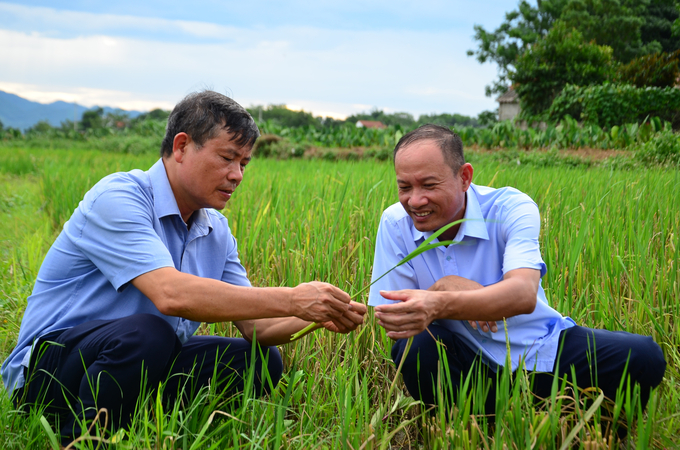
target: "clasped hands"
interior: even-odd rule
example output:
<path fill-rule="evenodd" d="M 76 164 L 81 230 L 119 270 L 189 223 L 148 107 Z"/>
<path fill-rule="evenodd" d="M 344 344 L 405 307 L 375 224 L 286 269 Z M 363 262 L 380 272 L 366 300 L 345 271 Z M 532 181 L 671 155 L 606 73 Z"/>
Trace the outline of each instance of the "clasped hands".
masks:
<path fill-rule="evenodd" d="M 415 290 L 381 291 L 381 295 L 386 299 L 400 301 L 395 304 L 375 306 L 375 314 L 379 325 L 383 326 L 387 332 L 387 336 L 393 339 L 402 339 L 417 335 L 423 331 L 436 319 L 447 317 L 447 312 L 446 292 L 472 290 L 484 288 L 478 283 L 468 279 L 452 275 L 444 277 L 431 286 L 428 290 Z M 467 320 L 474 329 L 480 328 L 482 331 L 495 333 L 499 330 L 496 322 Z"/>

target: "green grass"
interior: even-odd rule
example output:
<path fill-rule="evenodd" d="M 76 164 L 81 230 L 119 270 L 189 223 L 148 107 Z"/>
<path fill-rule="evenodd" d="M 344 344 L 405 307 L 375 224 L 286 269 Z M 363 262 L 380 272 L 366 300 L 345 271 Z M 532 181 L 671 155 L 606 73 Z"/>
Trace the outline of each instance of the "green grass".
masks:
<path fill-rule="evenodd" d="M 555 386 L 553 397 L 534 404 L 525 374 L 518 373 L 511 389 L 499 396 L 498 421 L 494 428 L 471 409 L 469 396 L 460 398 L 451 418 L 422 414 L 400 382 L 389 392 L 396 370 L 389 356 L 391 343 L 370 313 L 366 326 L 347 337 L 319 331 L 283 348 L 285 378 L 270 396 L 256 400 L 246 394 L 238 406 L 208 390 L 188 405 L 162 405 L 154 395 L 141 400 L 132 430 L 111 448 L 387 448 L 420 447 L 437 448 L 518 448 L 558 448 L 571 444 L 584 449 L 587 441 L 597 441 L 598 424 L 602 421 L 598 392 L 573 393 L 568 384 Z M 678 380 L 680 330 L 675 321 L 680 312 L 680 210 L 680 171 L 670 169 L 628 170 L 559 166 L 541 166 L 503 162 L 492 155 L 473 154 L 477 185 L 514 186 L 534 197 L 542 213 L 541 248 L 549 272 L 542 282 L 551 305 L 583 325 L 652 335 L 661 346 L 668 362 L 666 377 L 642 416 L 636 411 L 634 394 L 618 401 L 619 417 L 639 418 L 630 437 L 636 448 L 674 448 L 680 446 L 680 392 Z M 392 164 L 368 161 L 253 160 L 241 185 L 224 211 L 239 242 L 240 256 L 255 286 L 290 286 L 315 279 L 331 282 L 353 294 L 370 282 L 375 236 L 381 211 L 397 199 Z M 88 187 L 109 172 L 149 167 L 157 158 L 152 155 L 105 154 L 96 151 L 51 149 L 47 151 L 16 147 L 0 149 L 0 201 L 3 226 L 0 230 L 0 279 L 2 319 L 0 326 L 0 358 L 4 359 L 14 345 L 23 309 L 44 253 Z M 0 449 L 50 448 L 49 435 L 38 414 L 22 417 L 4 397 L 0 402 Z M 204 326 L 203 332 L 234 336 L 238 332 L 229 323 Z M 97 441 L 83 441 L 78 446 L 96 448 Z M 472 397 L 482 395 L 483 386 L 474 386 Z"/>

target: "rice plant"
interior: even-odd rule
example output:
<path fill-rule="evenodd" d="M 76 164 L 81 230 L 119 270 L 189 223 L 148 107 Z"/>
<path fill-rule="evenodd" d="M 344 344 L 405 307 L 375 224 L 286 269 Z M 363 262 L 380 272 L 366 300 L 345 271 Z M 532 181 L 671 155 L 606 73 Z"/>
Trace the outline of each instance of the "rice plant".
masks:
<path fill-rule="evenodd" d="M 596 391 L 575 392 L 567 381 L 555 383 L 551 397 L 535 400 L 528 388 L 530 379 L 523 371 L 501 377 L 495 424 L 473 407 L 485 395 L 484 387 L 470 378 L 466 395 L 458 397 L 454 408 L 429 411 L 411 399 L 400 380 L 390 356 L 391 341 L 370 314 L 365 325 L 352 334 L 314 333 L 282 348 L 285 368 L 284 378 L 268 397 L 255 399 L 245 393 L 238 405 L 207 389 L 185 404 L 165 405 L 151 394 L 141 398 L 132 428 L 114 436 L 110 449 L 269 448 L 616 448 L 619 444 L 601 431 L 608 423 L 604 411 L 609 407 L 618 419 L 633 425 L 627 442 L 636 448 L 675 448 L 680 446 L 679 399 L 680 330 L 675 319 L 680 315 L 680 238 L 680 172 L 674 169 L 618 170 L 607 168 L 531 167 L 472 153 L 476 184 L 497 186 L 512 185 L 529 194 L 540 206 L 542 221 L 540 241 L 548 272 L 542 281 L 549 301 L 559 311 L 586 325 L 651 335 L 662 347 L 668 363 L 665 379 L 650 401 L 645 414 L 637 409 L 635 388 L 611 404 Z M 370 283 L 375 236 L 381 211 L 398 199 L 392 164 L 370 161 L 277 160 L 256 158 L 248 167 L 244 181 L 223 211 L 239 243 L 240 255 L 254 286 L 291 286 L 314 279 L 332 282 L 354 295 Z M 104 174 L 133 167 L 148 168 L 157 158 L 152 155 L 114 155 L 93 151 L 52 149 L 48 151 L 16 147 L 0 149 L 2 160 L 15 160 L 0 171 L 2 216 L 0 357 L 5 358 L 15 343 L 22 312 L 44 253 L 85 191 Z M 39 411 L 26 415 L 17 412 L 4 395 L 0 401 L 0 449 L 52 448 L 51 437 Z M 228 323 L 203 326 L 200 332 L 233 336 L 239 332 Z M 83 438 L 74 448 L 96 448 L 100 441 Z M 98 422 L 91 432 L 111 440 Z"/>

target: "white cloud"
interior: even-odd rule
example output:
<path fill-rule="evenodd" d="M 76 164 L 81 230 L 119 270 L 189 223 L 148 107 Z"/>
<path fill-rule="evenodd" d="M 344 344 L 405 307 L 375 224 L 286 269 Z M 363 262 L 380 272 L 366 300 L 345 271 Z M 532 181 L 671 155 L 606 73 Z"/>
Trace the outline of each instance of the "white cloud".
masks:
<path fill-rule="evenodd" d="M 77 23 L 83 23 L 81 35 L 65 37 L 46 32 L 28 32 L 0 29 L 0 86 L 16 86 L 3 90 L 52 102 L 60 92 L 64 100 L 134 109 L 149 109 L 156 105 L 169 107 L 190 91 L 206 87 L 228 93 L 243 104 L 289 104 L 323 115 L 341 117 L 375 107 L 395 111 L 408 111 L 415 115 L 434 112 L 454 112 L 473 115 L 483 110 L 495 108 L 494 101 L 484 97 L 484 86 L 496 76 L 493 67 L 480 65 L 464 54 L 472 45 L 468 33 L 395 30 L 355 31 L 302 27 L 281 27 L 262 29 L 237 28 L 207 23 L 59 11 L 48 8 L 33 8 L 11 5 L 13 13 L 28 17 L 34 11 L 46 30 L 59 27 L 75 28 Z M 211 42 L 167 42 L 147 37 L 108 34 L 117 21 L 118 26 L 150 31 L 155 29 L 176 30 L 194 36 L 220 38 Z M 0 14 L 10 8 L 7 3 L 0 3 Z"/>

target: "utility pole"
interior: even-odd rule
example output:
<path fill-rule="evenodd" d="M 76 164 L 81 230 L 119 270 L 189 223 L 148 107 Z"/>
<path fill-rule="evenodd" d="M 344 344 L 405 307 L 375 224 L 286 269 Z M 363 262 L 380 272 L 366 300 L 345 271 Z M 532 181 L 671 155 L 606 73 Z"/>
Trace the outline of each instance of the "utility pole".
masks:
<path fill-rule="evenodd" d="M 77 103 L 78 102 L 74 101 L 74 114 L 73 127 L 74 131 L 77 131 Z"/>

